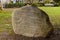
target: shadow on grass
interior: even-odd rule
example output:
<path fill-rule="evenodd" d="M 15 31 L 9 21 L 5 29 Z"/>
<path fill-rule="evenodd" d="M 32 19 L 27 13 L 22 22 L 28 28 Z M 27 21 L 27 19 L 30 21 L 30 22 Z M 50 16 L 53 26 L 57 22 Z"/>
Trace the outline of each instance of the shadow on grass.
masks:
<path fill-rule="evenodd" d="M 53 33 L 49 38 L 45 38 L 37 37 L 38 38 L 31 37 L 27 37 L 20 35 L 13 33 L 15 34 L 9 34 L 6 32 L 2 32 L 0 35 L 0 40 L 60 40 L 60 27 L 59 29 L 60 25 L 53 25 L 57 28 L 55 28 Z"/>

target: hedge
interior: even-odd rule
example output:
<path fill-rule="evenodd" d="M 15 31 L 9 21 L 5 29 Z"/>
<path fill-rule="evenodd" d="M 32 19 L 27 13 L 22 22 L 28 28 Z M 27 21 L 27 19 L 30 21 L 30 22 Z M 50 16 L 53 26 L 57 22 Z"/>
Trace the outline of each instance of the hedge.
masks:
<path fill-rule="evenodd" d="M 21 7 L 27 5 L 25 3 L 17 2 L 15 3 L 11 3 L 7 4 L 6 2 L 5 7 L 6 8 L 10 8 L 17 7 Z"/>

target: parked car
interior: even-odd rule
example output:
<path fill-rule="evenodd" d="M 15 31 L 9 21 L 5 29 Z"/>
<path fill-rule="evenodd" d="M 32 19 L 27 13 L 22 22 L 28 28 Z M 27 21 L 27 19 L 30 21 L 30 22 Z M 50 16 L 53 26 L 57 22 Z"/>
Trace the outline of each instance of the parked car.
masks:
<path fill-rule="evenodd" d="M 53 4 L 44 4 L 45 6 L 52 7 L 55 5 Z"/>

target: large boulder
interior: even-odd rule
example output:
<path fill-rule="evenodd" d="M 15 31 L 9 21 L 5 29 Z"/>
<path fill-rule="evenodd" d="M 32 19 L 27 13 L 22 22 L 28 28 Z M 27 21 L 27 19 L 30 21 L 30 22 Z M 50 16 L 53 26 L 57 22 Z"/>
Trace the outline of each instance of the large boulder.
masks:
<path fill-rule="evenodd" d="M 16 10 L 12 13 L 12 23 L 14 32 L 17 34 L 29 37 L 46 37 L 49 33 L 50 35 L 50 31 L 51 32 L 53 28 L 51 23 L 50 22 L 48 15 L 43 11 L 40 9 L 39 9 L 36 7 L 29 5 L 22 7 Z"/>

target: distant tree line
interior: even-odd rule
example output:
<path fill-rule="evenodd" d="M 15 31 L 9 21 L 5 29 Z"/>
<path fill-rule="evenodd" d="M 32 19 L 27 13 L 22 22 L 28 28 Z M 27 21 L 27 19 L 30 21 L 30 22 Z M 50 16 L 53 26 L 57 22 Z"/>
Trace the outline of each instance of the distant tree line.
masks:
<path fill-rule="evenodd" d="M 53 0 L 57 3 L 60 2 L 60 0 Z"/>

